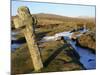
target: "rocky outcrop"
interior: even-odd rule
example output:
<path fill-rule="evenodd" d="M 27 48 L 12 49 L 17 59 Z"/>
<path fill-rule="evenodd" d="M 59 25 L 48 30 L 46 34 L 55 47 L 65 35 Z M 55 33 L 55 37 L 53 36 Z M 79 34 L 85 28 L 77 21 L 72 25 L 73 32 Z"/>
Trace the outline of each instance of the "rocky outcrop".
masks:
<path fill-rule="evenodd" d="M 89 32 L 91 33 L 87 33 L 81 36 L 77 39 L 77 45 L 82 46 L 80 47 L 88 48 L 93 52 L 95 53 L 96 51 L 96 42 L 95 33 Z"/>
<path fill-rule="evenodd" d="M 81 34 L 79 33 L 81 32 L 73 32 L 72 36 L 71 37 L 72 40 L 76 40 L 77 39 L 77 35 Z"/>

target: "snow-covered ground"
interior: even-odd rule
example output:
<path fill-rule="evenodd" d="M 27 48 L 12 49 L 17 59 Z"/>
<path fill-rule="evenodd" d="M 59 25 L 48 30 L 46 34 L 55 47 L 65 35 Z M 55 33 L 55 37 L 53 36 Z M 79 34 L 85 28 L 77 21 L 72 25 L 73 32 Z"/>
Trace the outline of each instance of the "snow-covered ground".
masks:
<path fill-rule="evenodd" d="M 67 39 L 71 39 L 71 38 L 74 33 L 69 31 L 65 32 L 57 33 L 53 36 L 46 36 L 42 38 L 41 42 L 54 41 L 58 40 L 62 37 L 66 38 Z M 84 30 L 79 30 L 80 32 L 81 33 L 75 36 L 78 37 L 82 35 L 84 35 L 82 34 L 88 31 L 87 29 L 82 29 Z"/>
<path fill-rule="evenodd" d="M 18 34 L 20 32 L 16 31 L 17 32 L 14 31 L 10 33 L 12 34 L 11 35 L 13 36 Z"/>

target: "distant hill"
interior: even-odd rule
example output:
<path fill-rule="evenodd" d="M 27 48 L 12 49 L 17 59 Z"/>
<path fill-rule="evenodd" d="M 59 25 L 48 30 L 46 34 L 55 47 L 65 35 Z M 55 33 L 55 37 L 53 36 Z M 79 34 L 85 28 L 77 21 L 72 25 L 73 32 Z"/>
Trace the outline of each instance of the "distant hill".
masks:
<path fill-rule="evenodd" d="M 81 23 L 88 22 L 95 22 L 95 18 L 91 18 L 85 17 L 86 18 L 78 17 L 72 17 L 62 16 L 54 14 L 38 13 L 40 14 L 33 14 L 31 15 L 36 17 L 38 21 L 38 25 L 46 25 L 55 24 L 59 24 L 69 22 Z M 13 16 L 11 17 L 12 21 L 11 19 L 12 23 L 12 28 L 13 26 L 13 21 L 12 20 L 16 17 L 18 16 Z"/>
<path fill-rule="evenodd" d="M 33 14 L 33 16 L 38 16 L 36 17 L 40 20 L 50 20 L 48 21 L 52 20 L 54 23 L 54 21 L 65 22 L 79 22 L 79 21 L 83 22 L 87 20 L 82 18 L 76 17 L 71 17 L 63 16 L 52 14 L 38 13 L 40 14 Z"/>

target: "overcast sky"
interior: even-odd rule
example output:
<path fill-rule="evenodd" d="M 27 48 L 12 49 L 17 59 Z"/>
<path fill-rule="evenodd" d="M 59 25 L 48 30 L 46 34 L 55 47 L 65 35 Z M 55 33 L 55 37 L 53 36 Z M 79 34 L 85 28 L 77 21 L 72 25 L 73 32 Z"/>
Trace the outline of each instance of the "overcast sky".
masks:
<path fill-rule="evenodd" d="M 77 17 L 78 16 L 84 16 L 95 17 L 95 6 L 81 5 L 77 5 L 63 4 L 58 4 L 50 3 L 36 2 L 21 1 L 12 1 L 12 7 L 11 5 L 12 11 L 12 16 L 16 15 L 17 13 L 17 8 L 20 6 L 25 6 L 29 7 L 31 14 L 40 13 L 44 13 L 55 14 L 65 16 Z"/>

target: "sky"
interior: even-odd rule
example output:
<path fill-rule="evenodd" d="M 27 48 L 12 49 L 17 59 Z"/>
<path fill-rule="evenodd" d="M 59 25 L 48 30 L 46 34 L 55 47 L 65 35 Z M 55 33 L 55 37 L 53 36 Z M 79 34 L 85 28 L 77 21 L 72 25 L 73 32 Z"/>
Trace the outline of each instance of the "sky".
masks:
<path fill-rule="evenodd" d="M 19 6 L 25 6 L 29 7 L 31 14 L 43 13 L 54 14 L 58 15 L 67 16 L 73 17 L 82 16 L 95 17 L 95 6 L 91 5 L 90 6 L 88 5 L 78 5 L 64 4 L 49 3 L 40 2 L 36 2 L 22 1 L 12 1 L 12 3 L 11 10 L 12 8 L 11 13 L 12 11 L 11 15 L 14 16 L 17 14 L 17 10 Z"/>

